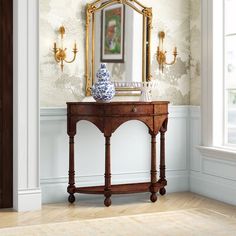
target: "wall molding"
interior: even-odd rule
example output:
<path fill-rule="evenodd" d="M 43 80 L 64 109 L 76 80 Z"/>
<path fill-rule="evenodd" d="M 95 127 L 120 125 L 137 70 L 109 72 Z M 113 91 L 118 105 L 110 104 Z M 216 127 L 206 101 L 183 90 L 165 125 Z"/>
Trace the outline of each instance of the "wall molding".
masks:
<path fill-rule="evenodd" d="M 128 173 L 116 173 L 112 174 L 113 182 L 114 184 L 119 183 L 126 183 L 131 180 L 132 181 L 136 179 L 141 182 L 145 182 L 150 180 L 150 172 L 132 172 Z M 102 179 L 101 184 L 103 184 L 104 180 L 104 176 L 105 175 L 102 174 L 98 175 L 76 175 L 75 177 L 75 181 L 81 183 L 81 185 L 90 185 L 95 183 L 96 184 L 98 183 L 97 179 Z M 41 185 L 57 184 L 64 183 L 68 183 L 68 176 L 62 176 L 58 177 L 55 177 L 41 178 Z M 177 176 L 188 176 L 188 170 L 171 170 L 173 171 L 168 171 L 167 170 L 166 175 L 170 177 Z M 157 175 L 159 175 L 159 171 L 158 170 Z"/>
<path fill-rule="evenodd" d="M 38 0 L 13 0 L 13 53 L 13 107 L 13 192 L 13 209 L 20 211 L 26 211 L 41 208 L 41 201 L 39 159 L 40 159 L 39 148 L 39 105 L 38 52 L 38 8 Z M 32 193 L 31 189 L 37 189 L 36 193 Z M 21 189 L 25 189 L 22 193 Z"/>
<path fill-rule="evenodd" d="M 202 155 L 213 159 L 220 160 L 230 161 L 236 163 L 236 151 L 224 148 L 213 147 L 197 146 L 198 149 Z"/>
<path fill-rule="evenodd" d="M 201 110 L 200 106 L 189 106 L 189 118 L 192 119 L 200 119 L 201 118 L 200 113 L 201 115 Z"/>
<path fill-rule="evenodd" d="M 67 112 L 66 108 L 41 108 L 40 111 L 40 117 L 41 121 L 54 120 L 54 121 L 59 120 L 66 120 Z"/>
<path fill-rule="evenodd" d="M 222 160 L 217 159 L 217 160 L 205 157 L 202 157 L 202 163 L 201 161 L 202 167 L 202 173 L 207 175 L 210 176 L 218 177 L 223 179 L 232 181 L 236 181 L 235 168 L 236 170 L 236 163 L 234 163 Z"/>

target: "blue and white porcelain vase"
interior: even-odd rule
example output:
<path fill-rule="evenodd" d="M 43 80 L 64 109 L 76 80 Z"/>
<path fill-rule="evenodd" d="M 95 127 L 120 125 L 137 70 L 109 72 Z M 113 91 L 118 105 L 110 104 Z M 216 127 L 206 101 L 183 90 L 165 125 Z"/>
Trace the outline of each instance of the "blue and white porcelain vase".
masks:
<path fill-rule="evenodd" d="M 111 82 L 110 77 L 110 73 L 107 69 L 106 66 L 107 65 L 103 63 L 100 68 L 97 72 L 96 76 L 98 80 L 92 87 L 91 91 L 92 93 L 93 98 L 98 102 L 110 102 L 111 100 L 115 95 L 115 87 L 113 83 Z"/>

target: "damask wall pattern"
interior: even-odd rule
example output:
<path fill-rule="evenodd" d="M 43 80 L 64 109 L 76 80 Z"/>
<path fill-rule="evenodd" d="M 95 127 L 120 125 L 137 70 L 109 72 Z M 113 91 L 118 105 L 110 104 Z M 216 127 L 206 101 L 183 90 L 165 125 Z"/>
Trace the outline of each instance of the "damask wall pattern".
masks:
<path fill-rule="evenodd" d="M 190 5 L 190 49 L 191 53 L 190 62 L 190 69 L 191 73 L 190 76 L 191 80 L 190 87 L 190 104 L 193 105 L 200 105 L 201 95 L 201 79 L 200 75 L 201 69 L 201 12 L 201 0 L 191 0 Z"/>
<path fill-rule="evenodd" d="M 174 105 L 186 105 L 190 104 L 199 105 L 200 96 L 200 60 L 199 52 L 200 26 L 199 22 L 200 14 L 199 4 L 200 0 L 139 0 L 145 5 L 153 8 L 152 54 L 152 72 L 153 78 L 158 80 L 159 86 L 153 93 L 153 99 L 168 100 Z M 40 41 L 39 48 L 40 56 L 39 60 L 40 66 L 40 99 L 41 107 L 65 107 L 66 101 L 83 101 L 85 92 L 85 81 L 84 77 L 85 59 L 85 5 L 92 1 L 80 0 L 40 0 L 40 17 L 39 21 L 40 29 Z M 60 70 L 60 67 L 54 61 L 52 49 L 54 40 L 58 40 L 57 30 L 63 24 L 66 29 L 65 42 L 68 52 L 68 56 L 72 56 L 71 52 L 75 38 L 78 46 L 78 57 L 74 63 L 65 66 L 63 74 Z M 173 46 L 177 46 L 179 54 L 176 64 L 170 67 L 166 67 L 163 74 L 159 71 L 156 59 L 156 51 L 158 43 L 158 32 L 162 30 L 166 31 L 166 42 L 165 46 L 171 61 Z M 115 64 L 110 69 L 114 76 L 120 76 Z M 192 87 L 192 92 L 189 91 Z"/>

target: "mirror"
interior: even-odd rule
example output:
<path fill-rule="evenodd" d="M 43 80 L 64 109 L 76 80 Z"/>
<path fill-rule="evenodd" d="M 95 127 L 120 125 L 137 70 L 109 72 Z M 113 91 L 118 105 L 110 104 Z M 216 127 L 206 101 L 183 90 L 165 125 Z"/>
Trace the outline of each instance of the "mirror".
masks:
<path fill-rule="evenodd" d="M 91 87 L 96 81 L 96 72 L 99 68 L 101 63 L 106 63 L 108 68 L 111 73 L 111 79 L 114 83 L 116 88 L 116 95 L 139 95 L 141 91 L 141 82 L 150 81 L 152 77 L 150 72 L 151 42 L 152 14 L 152 9 L 144 6 L 136 0 L 112 0 L 106 1 L 102 0 L 98 0 L 91 4 L 87 4 L 86 13 L 86 71 L 85 75 L 86 79 L 86 96 L 91 96 Z"/>

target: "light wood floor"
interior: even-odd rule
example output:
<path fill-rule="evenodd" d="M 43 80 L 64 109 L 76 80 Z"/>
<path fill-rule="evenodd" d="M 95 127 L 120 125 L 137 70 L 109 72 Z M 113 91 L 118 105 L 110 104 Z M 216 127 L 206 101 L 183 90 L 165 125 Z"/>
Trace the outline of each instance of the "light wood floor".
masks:
<path fill-rule="evenodd" d="M 49 223 L 60 222 L 73 221 L 81 219 L 89 219 L 109 217 L 131 215 L 156 212 L 162 212 L 196 208 L 202 209 L 203 208 L 207 208 L 236 219 L 236 206 L 234 206 L 219 202 L 196 194 L 186 192 L 184 193 L 174 193 L 159 197 L 157 203 L 151 203 L 149 200 L 149 193 L 132 195 L 112 196 L 112 206 L 108 208 L 103 206 L 103 196 L 76 195 L 78 199 L 74 205 L 69 205 L 67 202 L 63 203 L 43 205 L 43 207 L 41 211 L 28 212 L 22 213 L 13 212 L 12 210 L 0 210 L 0 228 L 9 227 L 40 224 Z"/>

